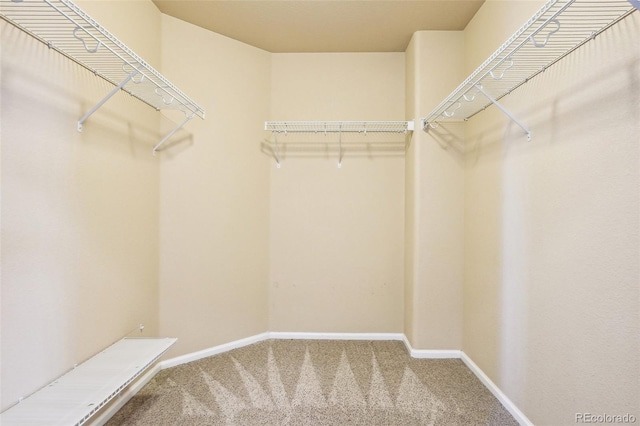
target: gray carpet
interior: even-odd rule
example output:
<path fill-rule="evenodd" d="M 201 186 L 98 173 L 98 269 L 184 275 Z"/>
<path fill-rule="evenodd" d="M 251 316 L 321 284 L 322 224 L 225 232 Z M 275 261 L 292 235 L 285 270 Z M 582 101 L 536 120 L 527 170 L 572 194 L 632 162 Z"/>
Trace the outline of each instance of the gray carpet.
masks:
<path fill-rule="evenodd" d="M 161 371 L 108 422 L 107 426 L 128 425 L 346 425 L 518 425 L 515 420 L 459 359 L 414 359 L 409 356 L 403 343 L 395 341 L 271 340 Z"/>

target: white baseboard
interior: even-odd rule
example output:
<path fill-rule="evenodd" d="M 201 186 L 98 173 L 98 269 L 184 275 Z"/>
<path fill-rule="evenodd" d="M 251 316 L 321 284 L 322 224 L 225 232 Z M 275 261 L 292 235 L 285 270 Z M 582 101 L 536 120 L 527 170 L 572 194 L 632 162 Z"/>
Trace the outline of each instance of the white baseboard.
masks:
<path fill-rule="evenodd" d="M 522 426 L 533 426 L 533 424 L 517 407 L 473 361 L 463 352 L 461 352 L 461 359 L 467 366 L 478 378 L 485 386 L 501 403 L 518 422 Z"/>
<path fill-rule="evenodd" d="M 443 359 L 452 358 L 461 359 L 465 364 L 500 402 L 521 426 L 533 426 L 533 424 L 517 407 L 462 350 L 421 350 L 412 348 L 408 338 L 402 333 L 345 333 L 265 332 L 259 334 L 160 362 L 153 367 L 141 378 L 119 396 L 112 405 L 106 408 L 104 412 L 91 422 L 91 426 L 102 426 L 121 408 L 145 385 L 161 370 L 201 359 L 270 339 L 336 340 L 388 340 L 403 341 L 411 357 L 423 359 Z"/>
<path fill-rule="evenodd" d="M 292 339 L 315 340 L 398 340 L 403 341 L 404 333 L 333 333 L 311 332 L 269 332 L 269 338 L 274 339 Z"/>
<path fill-rule="evenodd" d="M 454 358 L 458 359 L 461 358 L 461 350 L 422 350 L 414 349 L 411 344 L 406 335 L 402 334 L 402 340 L 406 346 L 407 350 L 412 358 L 423 359 L 447 359 Z"/>
<path fill-rule="evenodd" d="M 266 340 L 270 338 L 270 332 L 265 332 L 259 334 L 213 347 L 173 358 L 161 362 L 160 364 L 162 369 L 173 367 L 190 362 L 196 361 L 208 357 L 222 353 Z"/>
<path fill-rule="evenodd" d="M 460 359 L 461 355 L 461 351 L 457 350 L 421 350 L 411 349 L 410 354 L 412 358 L 421 359 Z"/>
<path fill-rule="evenodd" d="M 158 362 L 137 380 L 124 390 L 116 397 L 101 411 L 89 423 L 90 426 L 103 426 L 112 417 L 136 394 L 159 372 L 164 368 Z"/>
<path fill-rule="evenodd" d="M 402 340 L 404 336 L 402 333 L 342 333 L 288 332 L 265 332 L 256 335 L 209 348 L 180 356 L 163 361 L 160 364 L 161 369 L 169 368 L 215 355 L 270 339 L 294 339 L 317 340 Z"/>

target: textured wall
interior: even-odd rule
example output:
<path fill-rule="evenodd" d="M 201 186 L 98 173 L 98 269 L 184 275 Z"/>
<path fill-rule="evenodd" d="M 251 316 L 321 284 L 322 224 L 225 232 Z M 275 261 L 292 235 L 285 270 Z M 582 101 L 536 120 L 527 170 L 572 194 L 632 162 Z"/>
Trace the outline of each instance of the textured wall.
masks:
<path fill-rule="evenodd" d="M 83 134 L 76 131 L 77 119 L 114 87 L 2 20 L 0 24 L 2 51 L 1 71 L 2 209 L 2 300 L 1 319 L 2 341 L 2 410 L 34 391 L 131 331 L 141 322 L 146 325 L 145 336 L 157 333 L 158 207 L 158 160 L 151 156 L 151 149 L 158 137 L 158 112 L 121 92 L 85 122 Z M 83 2 L 79 5 L 156 67 L 160 61 L 160 14 L 152 3 L 146 2 Z"/>
<path fill-rule="evenodd" d="M 418 129 L 407 152 L 406 208 L 407 226 L 405 230 L 407 256 L 406 271 L 407 294 L 412 294 L 406 300 L 405 328 L 412 346 L 417 349 L 460 349 L 462 345 L 462 299 L 464 182 L 462 125 L 441 126 L 436 132 L 424 133 L 418 120 Z M 433 109 L 461 81 L 463 74 L 463 32 L 415 32 L 407 53 L 413 68 L 413 82 L 407 86 L 413 88 L 414 110 L 416 115 L 423 116 Z"/>
<path fill-rule="evenodd" d="M 263 120 L 399 120 L 424 115 L 540 6 L 540 2 L 487 1 L 465 32 L 417 32 L 405 54 L 274 55 L 159 14 L 150 2 L 86 2 L 83 7 L 207 109 L 207 120 L 194 119 L 158 157 L 149 156 L 152 145 L 181 118 L 179 113 L 164 116 L 120 93 L 88 121 L 82 134 L 75 132 L 76 119 L 111 87 L 11 26 L 1 24 L 2 250 L 2 408 L 8 406 L 144 322 L 147 333 L 180 337 L 171 357 L 267 331 L 406 332 L 415 349 L 463 349 L 536 425 L 574 424 L 576 412 L 638 414 L 640 355 L 639 175 L 640 57 L 634 35 L 640 32 L 639 14 L 632 16 L 504 99 L 505 105 L 534 130 L 531 143 L 493 107 L 461 126 L 444 126 L 428 135 L 417 129 L 406 154 L 395 140 L 347 140 L 342 170 L 336 168 L 335 142 L 297 150 L 290 134 L 282 153 L 282 169 L 276 169 L 262 126 Z"/>
<path fill-rule="evenodd" d="M 370 133 L 366 135 L 343 135 L 345 151 L 342 168 L 338 169 L 337 135 L 289 135 L 280 137 L 279 141 L 286 144 L 282 151 L 282 168 L 277 169 L 271 159 L 270 329 L 276 331 L 361 332 L 401 332 L 403 309 L 404 136 L 384 136 Z M 368 54 L 273 54 L 271 120 L 404 120 L 404 54 L 400 53 Z"/>
<path fill-rule="evenodd" d="M 416 88 L 419 84 L 416 66 L 417 53 L 416 38 L 413 36 L 405 52 L 405 115 L 407 120 L 414 120 L 414 126 L 415 130 L 408 144 L 405 156 L 405 175 L 404 238 L 404 315 L 403 322 L 404 333 L 411 342 L 415 341 L 414 334 L 414 307 L 413 303 L 414 293 L 415 258 L 415 175 L 415 144 L 421 125 L 419 120 L 415 120 L 416 114 Z"/>
<path fill-rule="evenodd" d="M 640 372 L 639 215 L 640 54 L 635 36 L 640 28 L 640 16 L 637 12 L 503 99 L 512 113 L 532 128 L 534 138 L 531 142 L 495 108 L 490 108 L 468 122 L 465 182 L 465 237 L 464 350 L 536 425 L 575 425 L 575 413 L 583 412 L 615 414 L 632 413 L 639 417 Z M 504 2 L 489 2 L 492 13 L 479 13 L 467 30 L 467 53 L 472 56 L 481 45 L 484 50 L 497 48 L 491 30 L 483 47 L 485 28 L 500 28 L 501 18 L 510 23 L 516 8 L 500 14 Z M 532 14 L 524 4 L 520 22 Z"/>
<path fill-rule="evenodd" d="M 260 144 L 264 136 L 263 123 L 269 116 L 270 55 L 263 51 L 170 17 L 162 15 L 162 36 L 163 72 L 171 79 L 182 82 L 182 88 L 206 109 L 207 120 L 194 119 L 178 139 L 162 153 L 160 225 L 161 236 L 160 275 L 160 334 L 180 338 L 171 355 L 188 353 L 267 331 L 269 199 L 269 158 L 261 153 Z M 179 121 L 183 117 L 171 116 L 172 121 Z"/>

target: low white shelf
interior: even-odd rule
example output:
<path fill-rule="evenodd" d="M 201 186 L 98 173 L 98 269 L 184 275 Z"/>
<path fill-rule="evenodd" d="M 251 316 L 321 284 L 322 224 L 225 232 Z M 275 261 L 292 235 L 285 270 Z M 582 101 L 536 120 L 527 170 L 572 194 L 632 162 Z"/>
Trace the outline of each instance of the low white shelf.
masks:
<path fill-rule="evenodd" d="M 176 338 L 124 338 L 78 366 L 40 390 L 26 398 L 0 415 L 0 425 L 5 426 L 67 426 L 82 425 L 152 365 L 176 342 Z"/>

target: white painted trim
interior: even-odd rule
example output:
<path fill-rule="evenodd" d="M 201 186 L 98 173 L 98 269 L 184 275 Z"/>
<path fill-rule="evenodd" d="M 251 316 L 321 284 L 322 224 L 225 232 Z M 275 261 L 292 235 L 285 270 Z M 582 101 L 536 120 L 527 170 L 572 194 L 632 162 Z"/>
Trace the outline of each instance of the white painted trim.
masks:
<path fill-rule="evenodd" d="M 252 336 L 202 350 L 173 358 L 163 361 L 160 364 L 161 369 L 173 367 L 190 362 L 196 361 L 208 357 L 256 343 L 269 339 L 269 332 L 262 333 Z"/>
<path fill-rule="evenodd" d="M 89 422 L 90 426 L 103 426 L 112 417 L 136 394 L 159 372 L 164 368 L 158 362 L 137 380 L 124 390 L 115 398 L 98 414 Z"/>
<path fill-rule="evenodd" d="M 485 386 L 501 403 L 518 422 L 522 426 L 533 426 L 533 424 L 517 407 L 498 387 L 468 356 L 463 352 L 461 352 L 461 359 L 466 365 L 478 378 Z"/>
<path fill-rule="evenodd" d="M 402 340 L 406 346 L 407 350 L 412 358 L 421 359 L 449 359 L 453 358 L 457 359 L 461 358 L 461 350 L 422 350 L 414 349 L 411 344 L 406 335 L 402 334 Z"/>
<path fill-rule="evenodd" d="M 160 363 L 161 369 L 169 368 L 215 355 L 252 344 L 261 342 L 270 339 L 291 339 L 324 340 L 403 340 L 404 333 L 342 333 L 288 332 L 265 332 L 256 335 L 223 344 L 163 361 Z"/>
<path fill-rule="evenodd" d="M 409 352 L 412 358 L 421 359 L 460 359 L 462 353 L 458 350 L 417 350 L 413 349 Z"/>
<path fill-rule="evenodd" d="M 269 338 L 274 339 L 291 339 L 314 340 L 398 340 L 402 340 L 405 334 L 401 333 L 333 333 L 311 332 L 269 332 Z"/>

